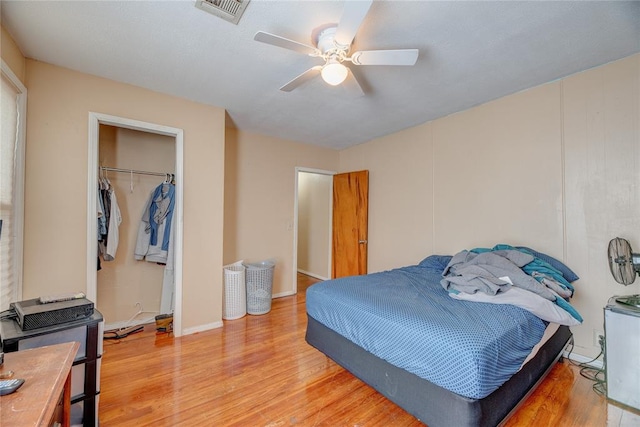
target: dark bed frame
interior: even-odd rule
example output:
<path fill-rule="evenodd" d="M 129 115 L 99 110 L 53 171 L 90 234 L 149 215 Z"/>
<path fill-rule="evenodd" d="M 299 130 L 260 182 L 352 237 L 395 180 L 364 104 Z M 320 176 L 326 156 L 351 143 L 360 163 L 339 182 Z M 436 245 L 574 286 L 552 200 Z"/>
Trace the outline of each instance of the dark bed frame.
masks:
<path fill-rule="evenodd" d="M 503 422 L 541 381 L 560 358 L 564 349 L 573 336 L 568 327 L 560 326 L 554 335 L 541 347 L 537 353 L 525 366 L 498 389 L 486 397 L 478 400 L 461 396 L 397 367 L 370 353 L 307 315 L 308 319 L 306 341 L 364 382 L 368 384 L 396 404 L 430 427 L 496 426 Z"/>

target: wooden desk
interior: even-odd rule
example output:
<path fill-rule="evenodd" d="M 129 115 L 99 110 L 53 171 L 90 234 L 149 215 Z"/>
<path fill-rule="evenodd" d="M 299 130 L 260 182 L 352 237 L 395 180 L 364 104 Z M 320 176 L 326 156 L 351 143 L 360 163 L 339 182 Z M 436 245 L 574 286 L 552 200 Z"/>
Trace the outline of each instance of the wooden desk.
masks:
<path fill-rule="evenodd" d="M 59 411 L 58 406 L 62 401 L 62 425 L 68 427 L 70 422 L 71 368 L 79 347 L 79 342 L 66 343 L 8 353 L 4 354 L 4 364 L 0 369 L 0 373 L 10 371 L 14 372 L 13 378 L 25 378 L 25 383 L 14 393 L 0 397 L 0 410 L 2 425 L 11 426 L 51 426 L 56 420 Z"/>

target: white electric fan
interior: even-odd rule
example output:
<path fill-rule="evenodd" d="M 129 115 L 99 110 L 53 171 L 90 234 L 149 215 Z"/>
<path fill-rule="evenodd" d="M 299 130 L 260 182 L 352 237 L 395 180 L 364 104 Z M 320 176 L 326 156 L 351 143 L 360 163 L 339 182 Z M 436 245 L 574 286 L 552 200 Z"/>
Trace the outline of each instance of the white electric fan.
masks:
<path fill-rule="evenodd" d="M 633 253 L 630 243 L 626 240 L 622 238 L 616 237 L 609 242 L 608 249 L 608 256 L 610 271 L 614 278 L 617 282 L 626 286 L 631 284 L 635 281 L 636 275 L 640 275 L 640 254 Z M 638 307 L 640 307 L 640 295 L 629 295 L 615 298 L 617 302 Z"/>

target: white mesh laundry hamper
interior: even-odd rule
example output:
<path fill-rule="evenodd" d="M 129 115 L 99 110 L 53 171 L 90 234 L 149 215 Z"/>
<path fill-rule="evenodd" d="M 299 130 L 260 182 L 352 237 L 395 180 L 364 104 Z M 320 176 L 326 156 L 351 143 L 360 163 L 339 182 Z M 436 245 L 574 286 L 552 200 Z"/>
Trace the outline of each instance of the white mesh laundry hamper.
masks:
<path fill-rule="evenodd" d="M 271 261 L 263 261 L 258 263 L 245 264 L 246 268 L 246 273 L 247 313 L 253 315 L 259 315 L 268 313 L 271 309 L 272 295 L 273 275 L 275 263 Z"/>
<path fill-rule="evenodd" d="M 224 298 L 223 319 L 230 320 L 241 318 L 247 314 L 245 276 L 246 268 L 241 260 L 237 262 L 224 266 L 224 284 L 223 293 Z"/>

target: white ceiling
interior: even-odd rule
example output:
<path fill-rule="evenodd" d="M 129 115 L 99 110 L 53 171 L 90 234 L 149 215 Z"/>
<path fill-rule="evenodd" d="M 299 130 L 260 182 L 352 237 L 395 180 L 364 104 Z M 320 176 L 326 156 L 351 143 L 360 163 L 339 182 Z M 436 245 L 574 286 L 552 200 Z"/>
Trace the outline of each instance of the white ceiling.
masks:
<path fill-rule="evenodd" d="M 379 137 L 580 71 L 640 52 L 640 2 L 602 1 L 375 1 L 354 41 L 354 50 L 417 48 L 421 51 L 414 67 L 361 66 L 354 70 L 366 93 L 363 97 L 352 97 L 341 87 L 330 87 L 319 78 L 287 94 L 278 88 L 321 60 L 252 40 L 258 30 L 275 34 L 310 45 L 312 30 L 324 24 L 340 21 L 344 1 L 316 1 L 252 0 L 237 26 L 194 7 L 196 1 L 1 1 L 2 24 L 29 58 L 227 109 L 230 120 L 239 129 L 296 141 L 340 149 Z"/>

